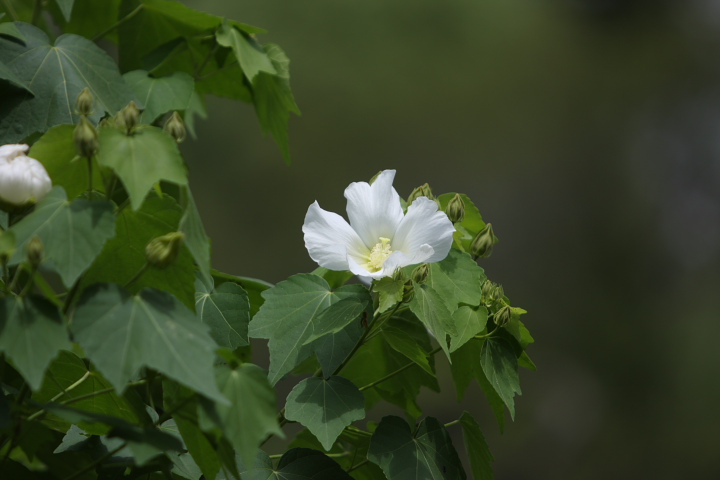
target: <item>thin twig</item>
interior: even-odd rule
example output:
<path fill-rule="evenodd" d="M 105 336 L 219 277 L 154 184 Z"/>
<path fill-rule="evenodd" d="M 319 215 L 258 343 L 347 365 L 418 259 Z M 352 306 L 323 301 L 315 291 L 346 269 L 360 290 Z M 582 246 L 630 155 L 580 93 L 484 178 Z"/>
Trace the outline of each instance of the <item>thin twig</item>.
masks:
<path fill-rule="evenodd" d="M 119 20 L 114 24 L 109 27 L 105 30 L 95 35 L 92 39 L 93 42 L 95 42 L 106 35 L 125 23 L 131 19 L 136 15 L 144 8 L 144 4 L 140 4 L 140 5 L 123 18 Z"/>

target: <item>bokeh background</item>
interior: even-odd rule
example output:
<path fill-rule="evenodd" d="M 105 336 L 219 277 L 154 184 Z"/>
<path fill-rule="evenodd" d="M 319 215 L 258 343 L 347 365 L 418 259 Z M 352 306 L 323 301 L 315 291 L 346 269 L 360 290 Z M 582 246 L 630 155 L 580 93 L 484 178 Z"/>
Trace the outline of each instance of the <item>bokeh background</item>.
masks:
<path fill-rule="evenodd" d="M 307 207 L 316 199 L 327 210 L 344 213 L 343 189 L 352 181 L 366 180 L 383 168 L 397 168 L 396 186 L 402 196 L 427 181 L 437 193 L 457 191 L 469 194 L 501 239 L 492 257 L 481 262 L 490 278 L 502 284 L 514 303 L 530 312 L 524 319 L 537 341 L 529 351 L 539 370 L 521 372 L 523 395 L 517 399 L 517 419 L 501 434 L 479 389 L 473 386 L 462 404 L 456 407 L 451 385 L 445 384 L 446 396 L 424 391 L 420 401 L 426 413 L 450 422 L 464 408 L 480 418 L 495 459 L 496 479 L 720 479 L 720 355 L 715 343 L 720 339 L 720 2 L 716 0 L 292 0 L 192 0 L 193 7 L 269 29 L 260 41 L 280 43 L 291 59 L 291 81 L 302 116 L 290 121 L 292 164 L 286 167 L 274 143 L 263 136 L 250 106 L 220 99 L 209 102 L 209 119 L 199 124 L 198 139 L 182 145 L 190 166 L 193 191 L 213 244 L 213 264 L 222 271 L 276 281 L 315 267 L 304 250 L 301 227 Z"/>

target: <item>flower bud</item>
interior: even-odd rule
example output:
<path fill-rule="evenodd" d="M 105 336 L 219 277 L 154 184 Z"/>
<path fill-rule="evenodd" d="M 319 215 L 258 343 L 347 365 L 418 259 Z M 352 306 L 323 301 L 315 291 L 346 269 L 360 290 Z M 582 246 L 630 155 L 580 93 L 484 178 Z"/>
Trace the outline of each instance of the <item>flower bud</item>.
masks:
<path fill-rule="evenodd" d="M 152 266 L 161 269 L 165 268 L 173 263 L 176 259 L 179 253 L 184 237 L 183 232 L 172 232 L 155 238 L 148 243 L 145 250 L 146 256 L 146 261 Z"/>
<path fill-rule="evenodd" d="M 52 182 L 43 165 L 37 160 L 27 156 L 28 145 L 18 144 L 0 145 L 0 202 L 11 207 L 27 205 L 41 200 L 52 188 Z"/>
<path fill-rule="evenodd" d="M 139 120 L 140 115 L 140 111 L 133 100 L 128 105 L 119 112 L 117 116 L 117 124 L 125 128 L 128 135 L 133 131 Z"/>
<path fill-rule="evenodd" d="M 26 252 L 27 256 L 29 262 L 33 268 L 37 268 L 41 264 L 43 256 L 44 251 L 44 247 L 41 241 L 37 236 L 33 236 L 28 243 Z"/>
<path fill-rule="evenodd" d="M 88 119 L 84 116 L 82 116 L 74 131 L 73 137 L 78 154 L 85 158 L 92 158 L 98 150 L 99 145 L 97 132 Z"/>
<path fill-rule="evenodd" d="M 412 281 L 409 281 L 404 284 L 403 288 L 403 292 L 402 303 L 409 303 L 414 297 L 414 287 L 412 283 Z"/>
<path fill-rule="evenodd" d="M 426 183 L 421 186 L 417 187 L 413 190 L 408 198 L 407 203 L 409 206 L 416 199 L 420 197 L 424 196 L 432 200 L 436 199 L 435 198 L 429 185 Z"/>
<path fill-rule="evenodd" d="M 459 194 L 455 194 L 448 204 L 446 211 L 448 218 L 454 223 L 460 222 L 464 219 L 465 215 L 465 206 L 464 202 L 462 198 Z"/>
<path fill-rule="evenodd" d="M 424 283 L 427 278 L 429 273 L 429 269 L 427 264 L 423 263 L 414 269 L 411 275 L 412 280 L 416 283 L 420 284 Z"/>
<path fill-rule="evenodd" d="M 502 327 L 506 325 L 510 321 L 512 317 L 512 312 L 511 307 L 506 305 L 499 310 L 494 314 L 494 319 L 495 323 L 498 327 Z"/>
<path fill-rule="evenodd" d="M 176 110 L 168 119 L 165 123 L 163 129 L 175 139 L 177 143 L 183 142 L 186 136 L 186 131 L 183 119 L 182 118 Z"/>
<path fill-rule="evenodd" d="M 406 276 L 401 268 L 397 268 L 394 272 L 392 276 L 392 279 L 397 282 L 401 283 L 405 283 L 407 280 Z"/>
<path fill-rule="evenodd" d="M 490 223 L 488 223 L 483 230 L 482 229 L 473 240 L 470 246 L 471 253 L 474 258 L 486 258 L 491 255 L 495 240 L 494 232 Z"/>
<path fill-rule="evenodd" d="M 497 301 L 503 298 L 504 294 L 503 287 L 487 279 L 483 284 L 481 288 L 481 292 L 482 300 L 485 305 L 491 306 Z"/>
<path fill-rule="evenodd" d="M 76 113 L 82 116 L 87 116 L 93 114 L 93 103 L 94 101 L 93 96 L 88 87 L 85 87 L 76 99 L 75 108 Z"/>

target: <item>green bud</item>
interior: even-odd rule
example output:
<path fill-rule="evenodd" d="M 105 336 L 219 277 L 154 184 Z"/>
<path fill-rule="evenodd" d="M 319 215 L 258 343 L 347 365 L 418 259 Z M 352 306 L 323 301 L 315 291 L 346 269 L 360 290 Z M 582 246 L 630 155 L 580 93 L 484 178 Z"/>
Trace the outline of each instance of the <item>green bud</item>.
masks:
<path fill-rule="evenodd" d="M 502 327 L 506 325 L 510 321 L 512 317 L 512 311 L 510 306 L 504 306 L 494 314 L 494 319 L 495 323 L 498 327 Z"/>
<path fill-rule="evenodd" d="M 75 107 L 76 113 L 82 116 L 87 116 L 93 114 L 93 105 L 94 101 L 93 96 L 88 87 L 85 87 L 78 96 L 76 100 Z"/>
<path fill-rule="evenodd" d="M 403 288 L 403 292 L 402 303 L 407 303 L 411 301 L 414 297 L 414 287 L 412 283 L 412 281 L 409 281 L 404 284 Z"/>
<path fill-rule="evenodd" d="M 165 123 L 163 129 L 175 139 L 177 143 L 183 142 L 186 137 L 186 131 L 183 119 L 182 118 L 176 110 L 168 119 Z"/>
<path fill-rule="evenodd" d="M 137 124 L 139 120 L 140 115 L 140 111 L 133 100 L 128 105 L 119 112 L 117 116 L 117 123 L 121 126 L 126 129 L 126 133 L 129 135 L 133 131 Z"/>
<path fill-rule="evenodd" d="M 392 277 L 394 281 L 402 283 L 405 283 L 407 280 L 406 276 L 401 268 L 397 268 L 394 273 Z"/>
<path fill-rule="evenodd" d="M 97 132 L 86 116 L 81 116 L 80 120 L 74 131 L 73 137 L 78 154 L 83 157 L 88 158 L 92 158 L 98 150 L 99 145 Z"/>
<path fill-rule="evenodd" d="M 455 195 L 450 201 L 447 206 L 446 213 L 451 222 L 456 223 L 460 222 L 464 219 L 465 213 L 465 206 L 464 202 L 462 198 L 459 194 L 455 194 Z"/>
<path fill-rule="evenodd" d="M 155 238 L 148 243 L 145 250 L 147 263 L 152 266 L 161 269 L 165 268 L 173 263 L 176 259 L 179 253 L 184 237 L 183 232 L 172 232 Z"/>
<path fill-rule="evenodd" d="M 480 258 L 486 258 L 490 256 L 495 242 L 495 238 L 492 226 L 489 222 L 484 229 L 475 237 L 470 246 L 471 253 L 475 259 Z"/>
<path fill-rule="evenodd" d="M 29 242 L 27 246 L 26 254 L 29 262 L 33 268 L 37 268 L 42 262 L 43 255 L 44 249 L 43 245 L 41 241 L 37 236 L 33 236 Z"/>
<path fill-rule="evenodd" d="M 413 190 L 408 198 L 407 202 L 408 206 L 416 199 L 420 197 L 424 196 L 432 200 L 436 199 L 435 198 L 429 185 L 426 183 L 421 186 L 417 187 Z"/>
<path fill-rule="evenodd" d="M 429 273 L 429 268 L 427 264 L 423 263 L 415 268 L 412 273 L 411 276 L 413 282 L 420 284 L 424 283 Z"/>

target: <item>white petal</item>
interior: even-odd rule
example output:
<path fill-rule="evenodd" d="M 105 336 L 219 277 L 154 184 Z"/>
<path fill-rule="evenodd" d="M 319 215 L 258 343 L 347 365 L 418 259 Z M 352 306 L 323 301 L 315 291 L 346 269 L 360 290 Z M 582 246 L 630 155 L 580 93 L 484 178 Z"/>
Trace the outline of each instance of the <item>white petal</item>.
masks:
<path fill-rule="evenodd" d="M 334 213 L 323 210 L 316 201 L 308 209 L 302 229 L 304 233 L 305 245 L 311 258 L 322 267 L 332 270 L 349 270 L 347 258 L 349 254 L 359 256 L 363 254 L 363 249 L 367 250 L 357 234 L 342 217 Z"/>
<path fill-rule="evenodd" d="M 18 156 L 23 154 L 29 150 L 29 146 L 25 144 L 9 144 L 0 146 L 0 161 L 8 161 Z"/>
<path fill-rule="evenodd" d="M 369 250 L 379 242 L 379 237 L 391 238 L 403 218 L 403 213 L 398 194 L 392 185 L 396 170 L 385 170 L 379 174 L 372 185 L 365 182 L 353 182 L 345 189 L 345 196 L 347 200 L 347 212 L 350 224 L 360 237 Z"/>
<path fill-rule="evenodd" d="M 22 155 L 13 158 L 5 163 L 0 163 L 0 198 L 10 203 L 17 205 L 21 205 L 32 201 L 36 202 L 40 200 L 48 193 L 52 186 L 51 181 L 43 165 L 35 159 Z M 1 148 L 10 147 L 7 145 Z"/>
<path fill-rule="evenodd" d="M 409 207 L 407 213 L 400 224 L 391 242 L 393 250 L 400 250 L 415 263 L 426 262 L 435 262 L 443 260 L 447 255 L 451 247 L 455 228 L 444 212 L 438 210 L 437 203 L 425 197 L 419 197 Z"/>

